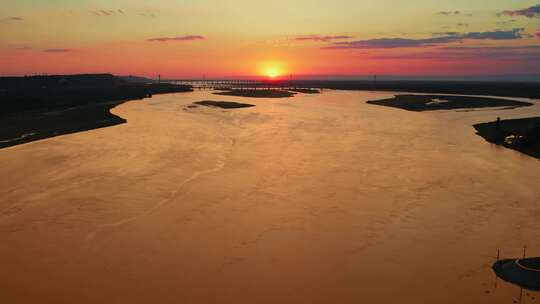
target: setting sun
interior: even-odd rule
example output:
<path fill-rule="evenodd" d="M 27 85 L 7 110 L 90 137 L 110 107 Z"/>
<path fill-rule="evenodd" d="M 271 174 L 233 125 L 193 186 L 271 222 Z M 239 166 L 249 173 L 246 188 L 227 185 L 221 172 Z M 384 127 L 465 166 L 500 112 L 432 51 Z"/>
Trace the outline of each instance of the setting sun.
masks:
<path fill-rule="evenodd" d="M 282 61 L 274 60 L 267 60 L 269 61 L 264 61 L 260 62 L 259 69 L 259 74 L 266 77 L 271 79 L 275 79 L 287 74 L 287 69 L 283 63 Z"/>
<path fill-rule="evenodd" d="M 270 68 L 266 68 L 264 72 L 265 75 L 270 78 L 275 78 L 281 75 L 282 74 L 279 68 L 273 67 L 268 67 Z"/>

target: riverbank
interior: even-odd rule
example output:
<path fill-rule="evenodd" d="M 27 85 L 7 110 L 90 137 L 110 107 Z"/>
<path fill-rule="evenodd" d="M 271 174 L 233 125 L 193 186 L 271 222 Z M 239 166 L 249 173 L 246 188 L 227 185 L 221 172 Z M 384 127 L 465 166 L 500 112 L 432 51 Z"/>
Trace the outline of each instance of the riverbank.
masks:
<path fill-rule="evenodd" d="M 126 101 L 146 98 L 156 94 L 161 94 L 193 91 L 190 86 L 178 85 L 163 83 L 132 83 L 110 74 L 86 75 L 14 77 L 0 77 L 0 148 L 4 148 L 46 138 L 125 123 L 124 119 L 110 113 L 110 109 Z"/>
<path fill-rule="evenodd" d="M 125 101 L 118 101 L 116 102 L 107 102 L 74 107 L 57 109 L 52 111 L 41 111 L 39 110 L 8 114 L 0 117 L 0 144 L 0 148 L 4 148 L 26 143 L 37 140 L 73 133 L 122 124 L 127 120 L 110 113 L 110 109 L 124 102 Z"/>
<path fill-rule="evenodd" d="M 478 135 L 482 137 L 488 142 L 516 150 L 533 157 L 540 159 L 540 117 L 532 117 L 528 118 L 503 120 L 485 123 L 477 124 L 473 126 L 476 130 Z"/>

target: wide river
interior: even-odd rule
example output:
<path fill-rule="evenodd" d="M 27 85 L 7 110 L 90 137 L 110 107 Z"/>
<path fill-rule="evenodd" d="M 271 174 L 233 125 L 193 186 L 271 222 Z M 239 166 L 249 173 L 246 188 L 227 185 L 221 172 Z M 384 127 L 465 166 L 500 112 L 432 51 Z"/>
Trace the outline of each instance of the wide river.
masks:
<path fill-rule="evenodd" d="M 111 111 L 127 120 L 127 124 L 57 137 L 0 150 L 0 303 L 426 303 L 512 303 L 519 300 L 520 288 L 496 279 L 491 267 L 500 248 L 501 258 L 520 257 L 526 244 L 528 256 L 540 256 L 540 161 L 515 151 L 491 145 L 475 134 L 472 124 L 508 118 L 540 116 L 540 106 L 509 110 L 411 112 L 366 104 L 366 100 L 390 97 L 392 93 L 325 91 L 320 95 L 300 95 L 287 99 L 255 99 L 212 95 L 210 91 L 165 95 L 124 103 Z M 257 107 L 231 110 L 202 107 L 186 109 L 192 102 L 209 99 L 253 103 Z M 523 291 L 522 303 L 540 303 L 540 293 Z"/>

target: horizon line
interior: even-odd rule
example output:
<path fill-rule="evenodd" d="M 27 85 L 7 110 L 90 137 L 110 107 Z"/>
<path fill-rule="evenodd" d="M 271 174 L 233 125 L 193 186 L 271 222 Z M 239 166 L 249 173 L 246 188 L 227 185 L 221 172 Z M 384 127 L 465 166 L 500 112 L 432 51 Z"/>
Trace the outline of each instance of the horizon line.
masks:
<path fill-rule="evenodd" d="M 114 73 L 108 72 L 82 72 L 80 73 L 40 73 L 30 74 L 0 75 L 0 77 L 21 77 L 44 76 L 92 75 L 108 74 L 121 77 L 140 77 L 155 80 L 161 79 L 162 81 L 179 80 L 253 80 L 276 81 L 285 81 L 289 80 L 298 81 L 321 80 L 412 80 L 427 80 L 431 79 L 438 80 L 473 80 L 477 79 L 524 80 L 540 81 L 540 73 L 517 73 L 495 74 L 418 74 L 411 75 L 401 74 L 292 74 L 282 75 L 272 78 L 262 75 L 214 75 L 202 74 L 199 76 L 189 75 L 177 76 L 159 75 L 161 74 L 150 75 L 145 73 L 137 74 Z"/>

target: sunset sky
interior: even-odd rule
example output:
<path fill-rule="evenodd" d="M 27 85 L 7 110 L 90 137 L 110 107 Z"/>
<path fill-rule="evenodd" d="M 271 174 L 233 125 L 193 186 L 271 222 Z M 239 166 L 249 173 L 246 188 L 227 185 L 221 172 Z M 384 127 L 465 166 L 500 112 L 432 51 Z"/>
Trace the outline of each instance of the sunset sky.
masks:
<path fill-rule="evenodd" d="M 219 77 L 299 75 L 443 75 L 540 74 L 540 2 L 524 0 L 456 0 L 450 1 L 428 0 L 336 0 L 332 1 L 302 0 L 275 0 L 271 1 L 237 0 L 233 1 L 217 0 L 145 0 L 18 0 L 3 2 L 0 11 L 0 75 L 8 75 L 109 72 L 116 74 L 171 77 Z"/>

